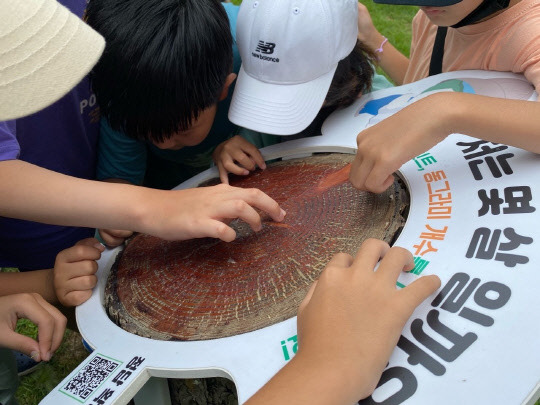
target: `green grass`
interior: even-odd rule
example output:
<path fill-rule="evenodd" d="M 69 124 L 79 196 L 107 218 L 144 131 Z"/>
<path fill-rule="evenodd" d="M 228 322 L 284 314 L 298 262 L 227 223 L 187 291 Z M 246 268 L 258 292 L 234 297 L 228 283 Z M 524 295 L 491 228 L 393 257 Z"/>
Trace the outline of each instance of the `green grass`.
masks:
<path fill-rule="evenodd" d="M 361 1 L 368 9 L 371 15 L 374 24 L 381 34 L 385 35 L 396 48 L 406 55 L 409 54 L 411 39 L 411 24 L 412 18 L 416 13 L 419 8 L 411 6 L 401 6 L 397 7 L 392 5 L 376 4 L 371 1 Z M 237 5 L 241 4 L 241 0 L 231 0 L 231 2 Z"/>
<path fill-rule="evenodd" d="M 369 11 L 375 26 L 381 34 L 387 37 L 390 43 L 404 54 L 409 55 L 411 39 L 411 22 L 418 9 L 417 7 L 407 6 L 395 6 L 380 4 L 376 4 L 371 1 L 362 1 Z"/>
<path fill-rule="evenodd" d="M 405 55 L 409 55 L 411 39 L 411 22 L 419 7 L 407 6 L 395 6 L 380 4 L 376 4 L 372 1 L 364 0 L 360 2 L 365 5 L 369 11 L 375 26 L 383 35 L 387 37 L 390 43 Z M 237 5 L 241 5 L 241 0 L 231 0 L 231 2 Z M 379 68 L 378 73 L 385 74 Z"/>

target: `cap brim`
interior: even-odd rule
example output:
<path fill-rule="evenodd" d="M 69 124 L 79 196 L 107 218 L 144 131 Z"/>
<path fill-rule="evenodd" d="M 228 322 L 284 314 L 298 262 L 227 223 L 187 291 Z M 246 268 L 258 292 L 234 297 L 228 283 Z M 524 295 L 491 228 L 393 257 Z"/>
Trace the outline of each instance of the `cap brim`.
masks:
<path fill-rule="evenodd" d="M 296 134 L 307 128 L 317 115 L 323 104 L 327 94 L 338 64 L 330 71 L 314 80 L 305 83 L 288 85 L 267 83 L 254 79 L 241 66 L 228 114 L 230 121 L 242 127 L 264 133 L 279 135 L 291 135 Z"/>
<path fill-rule="evenodd" d="M 18 62 L 0 69 L 5 81 L 0 81 L 0 120 L 6 120 L 18 118 L 37 112 L 58 100 L 67 93 L 83 79 L 97 62 L 105 47 L 104 38 L 83 22 L 76 16 L 65 10 L 61 9 L 61 13 L 68 13 L 65 25 L 60 28 L 57 35 L 44 46 L 38 48 L 31 52 L 32 48 L 24 43 L 11 51 L 22 55 Z M 12 58 L 17 61 L 17 54 Z"/>
<path fill-rule="evenodd" d="M 463 0 L 374 0 L 374 2 L 379 4 L 402 5 L 415 6 L 436 7 L 443 7 L 453 5 L 458 3 Z"/>

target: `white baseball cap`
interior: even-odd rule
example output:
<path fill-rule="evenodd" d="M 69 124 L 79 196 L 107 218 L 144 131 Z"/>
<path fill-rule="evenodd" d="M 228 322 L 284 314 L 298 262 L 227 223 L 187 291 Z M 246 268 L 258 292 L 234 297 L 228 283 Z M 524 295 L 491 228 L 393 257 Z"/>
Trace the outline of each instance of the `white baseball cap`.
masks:
<path fill-rule="evenodd" d="M 242 62 L 229 111 L 229 120 L 238 125 L 261 132 L 279 135 L 294 135 L 306 128 L 314 119 L 322 106 L 327 94 L 339 61 L 348 56 L 356 44 L 358 32 L 357 22 L 358 8 L 357 0 L 243 0 L 238 16 L 236 32 L 236 38 Z"/>
<path fill-rule="evenodd" d="M 98 60 L 102 53 L 105 45 L 104 38 L 87 25 L 79 18 L 54 0 L 0 0 L 0 120 L 13 119 L 36 112 L 58 100 L 82 80 Z"/>

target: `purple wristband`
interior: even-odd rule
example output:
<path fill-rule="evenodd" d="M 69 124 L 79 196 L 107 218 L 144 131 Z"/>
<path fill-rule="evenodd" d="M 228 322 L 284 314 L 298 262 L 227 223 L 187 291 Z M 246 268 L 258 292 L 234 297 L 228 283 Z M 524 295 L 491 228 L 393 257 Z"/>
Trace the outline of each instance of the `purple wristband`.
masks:
<path fill-rule="evenodd" d="M 380 53 L 384 52 L 383 51 L 383 47 L 386 42 L 388 42 L 388 39 L 387 38 L 383 36 L 384 39 L 383 40 L 380 46 L 378 47 L 380 48 L 375 49 L 375 52 Z"/>

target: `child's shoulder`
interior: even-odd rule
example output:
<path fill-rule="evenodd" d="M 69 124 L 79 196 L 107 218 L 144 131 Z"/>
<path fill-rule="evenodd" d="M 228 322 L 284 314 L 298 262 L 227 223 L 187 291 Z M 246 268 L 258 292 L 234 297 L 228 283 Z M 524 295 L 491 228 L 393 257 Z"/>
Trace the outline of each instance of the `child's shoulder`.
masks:
<path fill-rule="evenodd" d="M 502 16 L 506 16 L 506 19 L 511 19 L 517 21 L 521 25 L 534 25 L 540 18 L 540 0 L 520 0 L 519 2 L 509 9 L 502 14 Z M 536 27 L 540 30 L 540 25 Z"/>
<path fill-rule="evenodd" d="M 533 43 L 538 44 L 538 39 L 540 39 L 540 0 L 521 0 L 521 1 L 500 15 L 494 18 L 498 23 L 496 28 L 503 30 L 505 35 L 510 43 L 518 44 Z"/>

